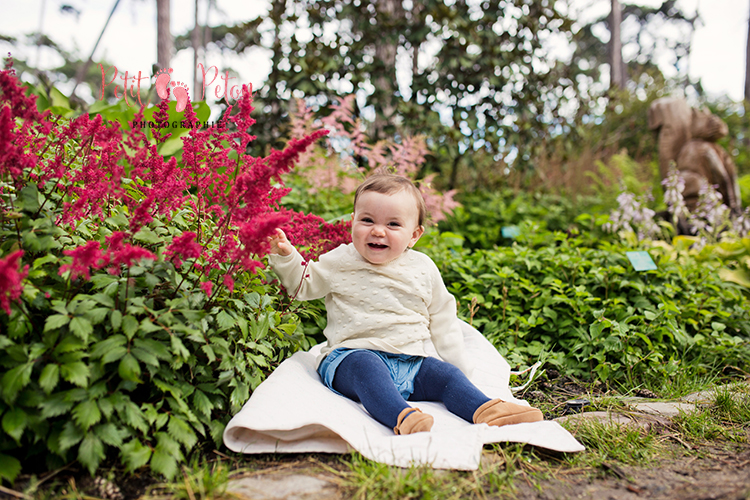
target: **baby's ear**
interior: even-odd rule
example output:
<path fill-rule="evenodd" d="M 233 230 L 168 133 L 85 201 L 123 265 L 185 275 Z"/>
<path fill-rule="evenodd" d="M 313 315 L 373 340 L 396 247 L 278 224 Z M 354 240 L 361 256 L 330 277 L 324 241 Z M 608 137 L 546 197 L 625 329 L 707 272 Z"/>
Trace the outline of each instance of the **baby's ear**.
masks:
<path fill-rule="evenodd" d="M 421 225 L 417 227 L 413 233 L 411 241 L 409 246 L 410 248 L 416 244 L 416 243 L 424 233 L 425 231 L 424 226 Z"/>

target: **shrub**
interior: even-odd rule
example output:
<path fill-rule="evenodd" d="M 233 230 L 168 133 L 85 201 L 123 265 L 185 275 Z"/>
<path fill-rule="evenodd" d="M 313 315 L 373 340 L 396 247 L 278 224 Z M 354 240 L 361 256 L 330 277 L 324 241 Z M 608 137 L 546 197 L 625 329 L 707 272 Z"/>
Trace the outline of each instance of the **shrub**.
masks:
<path fill-rule="evenodd" d="M 192 129 L 182 138 L 181 161 L 165 156 L 164 148 L 171 137 L 160 128 L 176 120 L 191 124 L 197 120 L 191 104 L 180 117 L 164 101 L 152 115 L 156 125 L 148 133 L 133 124 L 125 131 L 119 124 L 84 115 L 70 120 L 37 111 L 34 98 L 26 95 L 9 66 L 0 75 L 0 314 L 0 420 L 0 478 L 12 481 L 22 471 L 56 467 L 76 459 L 92 473 L 107 460 L 118 460 L 130 472 L 144 466 L 171 479 L 184 458 L 204 443 L 220 443 L 224 426 L 273 367 L 297 349 L 310 347 L 310 339 L 300 332 L 298 315 L 278 295 L 278 286 L 266 280 L 259 260 L 268 250 L 267 236 L 281 225 L 314 255 L 338 244 L 348 232 L 345 225 L 334 225 L 278 207 L 278 200 L 286 193 L 280 176 L 291 169 L 300 152 L 326 133 L 315 132 L 262 159 L 244 153 L 252 138 L 247 131 L 253 124 L 250 92 L 245 87 L 236 115 L 227 110 L 218 128 Z M 144 109 L 134 115 L 143 122 Z"/>
<path fill-rule="evenodd" d="M 651 252 L 658 265 L 657 271 L 635 272 L 625 254 L 631 247 L 605 241 L 598 247 L 582 246 L 586 242 L 559 232 L 546 234 L 557 243 L 536 248 L 520 243 L 492 250 L 469 251 L 460 247 L 460 241 L 448 237 L 429 240 L 422 250 L 435 256 L 449 290 L 459 301 L 459 315 L 481 331 L 513 365 L 528 365 L 541 358 L 571 374 L 588 380 L 617 381 L 668 376 L 689 365 L 699 365 L 706 369 L 717 364 L 732 364 L 746 368 L 750 362 L 750 321 L 747 316 L 747 297 L 739 286 L 722 281 L 711 262 L 701 262 L 686 254 L 678 262 L 656 248 Z"/>

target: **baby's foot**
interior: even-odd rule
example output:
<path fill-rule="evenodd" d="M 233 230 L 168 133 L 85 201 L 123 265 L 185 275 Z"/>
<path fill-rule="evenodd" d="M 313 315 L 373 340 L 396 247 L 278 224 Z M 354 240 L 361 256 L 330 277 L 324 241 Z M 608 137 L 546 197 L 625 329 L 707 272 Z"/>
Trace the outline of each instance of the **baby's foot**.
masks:
<path fill-rule="evenodd" d="M 430 415 L 422 413 L 421 409 L 409 407 L 402 410 L 397 419 L 397 426 L 393 429 L 395 434 L 400 435 L 411 434 L 419 432 L 427 432 L 432 428 L 434 421 L 433 417 Z"/>
<path fill-rule="evenodd" d="M 187 86 L 182 82 L 174 82 L 174 81 L 170 83 L 174 87 L 174 94 L 177 102 L 176 109 L 177 112 L 182 112 L 185 108 L 189 98 Z"/>
<path fill-rule="evenodd" d="M 162 99 L 166 99 L 169 96 L 168 87 L 171 78 L 170 73 L 174 71 L 171 67 L 166 69 L 162 69 L 157 72 L 155 85 L 158 96 Z"/>
<path fill-rule="evenodd" d="M 473 418 L 473 423 L 485 423 L 491 426 L 501 426 L 522 423 L 536 422 L 543 420 L 543 415 L 541 411 L 535 408 L 530 407 L 504 401 L 500 399 L 495 399 L 487 402 L 480 406 L 474 413 Z"/>

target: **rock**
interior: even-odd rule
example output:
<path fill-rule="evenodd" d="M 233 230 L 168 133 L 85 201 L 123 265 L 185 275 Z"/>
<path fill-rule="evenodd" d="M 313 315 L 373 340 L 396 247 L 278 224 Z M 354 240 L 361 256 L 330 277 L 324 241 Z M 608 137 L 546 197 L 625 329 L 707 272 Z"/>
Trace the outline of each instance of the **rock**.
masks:
<path fill-rule="evenodd" d="M 644 413 L 651 415 L 661 416 L 670 418 L 678 415 L 681 413 L 690 413 L 696 411 L 696 406 L 690 403 L 670 402 L 645 402 L 632 405 L 637 412 Z"/>
<path fill-rule="evenodd" d="M 338 500 L 342 498 L 335 483 L 322 478 L 299 474 L 289 475 L 260 475 L 238 479 L 230 482 L 226 491 L 235 495 L 240 500 Z"/>
<path fill-rule="evenodd" d="M 686 401 L 692 403 L 704 405 L 708 405 L 712 404 L 716 398 L 717 393 L 719 394 L 724 391 L 730 393 L 738 400 L 747 400 L 750 396 L 750 382 L 740 382 L 742 383 L 729 384 L 704 391 L 696 392 L 680 398 L 682 401 Z"/>
<path fill-rule="evenodd" d="M 591 421 L 603 424 L 612 424 L 625 427 L 649 430 L 655 427 L 664 427 L 669 425 L 669 419 L 663 416 L 656 414 L 639 413 L 635 412 L 626 414 L 598 411 L 567 415 L 554 420 L 562 423 L 563 422 L 568 422 L 573 425 L 580 424 L 585 421 Z"/>

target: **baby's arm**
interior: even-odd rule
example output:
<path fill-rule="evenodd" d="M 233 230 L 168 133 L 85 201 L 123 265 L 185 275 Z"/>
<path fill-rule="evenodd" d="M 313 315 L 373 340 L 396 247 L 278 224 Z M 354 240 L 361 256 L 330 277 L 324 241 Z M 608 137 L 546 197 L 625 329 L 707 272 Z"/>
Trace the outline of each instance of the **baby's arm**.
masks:
<path fill-rule="evenodd" d="M 310 300 L 323 297 L 330 292 L 330 272 L 337 259 L 325 259 L 326 255 L 321 256 L 318 262 L 309 262 L 305 263 L 303 258 L 289 241 L 281 229 L 277 229 L 275 234 L 269 238 L 270 252 L 268 259 L 269 263 L 277 274 L 289 294 L 298 300 Z"/>
<path fill-rule="evenodd" d="M 455 299 L 448 291 L 443 282 L 438 269 L 433 263 L 432 276 L 433 284 L 432 299 L 427 309 L 430 315 L 430 331 L 433 344 L 441 358 L 459 368 L 467 377 L 471 377 L 473 367 L 466 355 L 464 337 L 457 315 L 457 307 Z"/>

